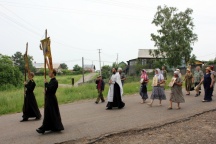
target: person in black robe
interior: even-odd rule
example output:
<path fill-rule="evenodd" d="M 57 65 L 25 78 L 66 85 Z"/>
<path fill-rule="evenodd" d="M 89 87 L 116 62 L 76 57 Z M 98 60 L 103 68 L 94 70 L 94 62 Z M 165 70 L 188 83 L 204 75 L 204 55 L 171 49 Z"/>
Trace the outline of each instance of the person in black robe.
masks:
<path fill-rule="evenodd" d="M 45 132 L 46 131 L 61 132 L 59 131 L 64 130 L 63 123 L 62 125 L 60 112 L 59 110 L 57 98 L 55 94 L 57 90 L 58 86 L 58 82 L 55 77 L 56 75 L 56 71 L 54 70 L 49 73 L 49 76 L 51 79 L 49 83 L 48 84 L 45 78 L 45 88 L 46 86 L 45 99 L 44 116 L 44 118 L 42 126 L 39 128 L 35 130 L 39 133 L 40 133 L 44 134 Z"/>
<path fill-rule="evenodd" d="M 29 118 L 34 118 L 34 116 L 36 120 L 39 120 L 41 118 L 41 114 L 39 110 L 37 102 L 35 98 L 35 96 L 33 92 L 36 85 L 33 79 L 34 75 L 34 74 L 32 71 L 29 75 L 28 73 L 28 79 L 29 79 L 28 83 L 26 82 L 24 82 L 25 88 L 26 88 L 24 100 L 23 111 L 23 117 L 22 115 L 23 119 L 20 122 L 28 121 Z"/>
<path fill-rule="evenodd" d="M 114 107 L 118 107 L 118 109 L 124 108 L 125 104 L 122 100 L 123 89 L 122 86 L 120 74 L 117 72 L 116 68 L 113 68 L 112 71 L 113 75 L 112 75 L 110 80 L 109 83 L 110 85 L 108 93 L 108 102 L 106 108 L 107 106 L 107 110 L 111 110 Z"/>

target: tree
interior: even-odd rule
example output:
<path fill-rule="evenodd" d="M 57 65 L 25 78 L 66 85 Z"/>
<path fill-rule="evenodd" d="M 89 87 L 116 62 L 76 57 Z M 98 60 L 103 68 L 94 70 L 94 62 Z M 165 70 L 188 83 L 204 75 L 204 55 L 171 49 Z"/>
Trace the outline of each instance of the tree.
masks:
<path fill-rule="evenodd" d="M 111 74 L 111 67 L 108 65 L 104 65 L 101 69 L 103 79 L 107 79 L 110 78 Z"/>
<path fill-rule="evenodd" d="M 196 61 L 196 56 L 193 54 L 190 58 L 189 63 L 190 65 L 194 65 Z"/>
<path fill-rule="evenodd" d="M 64 69 L 68 69 L 68 68 L 67 64 L 63 63 L 59 65 L 62 67 L 60 68 Z"/>
<path fill-rule="evenodd" d="M 23 83 L 23 78 L 22 74 L 19 70 L 18 68 L 13 65 L 13 62 L 9 56 L 1 55 L 0 53 L 0 85 L 1 87 L 5 85 L 9 85 L 18 86 Z"/>
<path fill-rule="evenodd" d="M 24 54 L 23 54 L 20 52 L 16 52 L 12 57 L 12 59 L 14 63 L 14 65 L 18 67 L 21 72 L 24 73 L 25 69 L 25 67 Z M 29 55 L 28 54 L 28 58 L 30 71 L 35 72 L 36 72 L 36 70 L 34 66 L 33 65 L 32 60 L 33 62 L 33 57 Z"/>
<path fill-rule="evenodd" d="M 150 52 L 150 54 L 156 57 L 166 58 L 168 65 L 176 67 L 180 65 L 183 59 L 186 64 L 189 62 L 191 53 L 193 49 L 191 46 L 194 42 L 198 40 L 197 36 L 193 31 L 194 26 L 193 22 L 193 18 L 191 17 L 193 10 L 188 8 L 183 12 L 178 12 L 178 8 L 164 6 L 164 9 L 160 6 L 158 6 L 157 11 L 152 22 L 152 24 L 160 28 L 156 31 L 159 33 L 155 34 L 151 33 L 151 40 L 155 42 L 155 47 L 159 48 Z"/>
<path fill-rule="evenodd" d="M 124 71 L 126 69 L 127 65 L 126 63 L 122 61 L 122 63 L 121 61 L 118 65 L 118 67 L 121 67 Z"/>
<path fill-rule="evenodd" d="M 73 71 L 82 71 L 82 67 L 80 67 L 77 63 L 75 66 L 74 64 Z"/>

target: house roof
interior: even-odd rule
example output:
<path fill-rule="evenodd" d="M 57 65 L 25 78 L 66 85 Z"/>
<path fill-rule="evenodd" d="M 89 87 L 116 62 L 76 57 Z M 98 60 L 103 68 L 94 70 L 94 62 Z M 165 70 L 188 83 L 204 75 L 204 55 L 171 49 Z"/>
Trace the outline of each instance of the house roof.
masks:
<path fill-rule="evenodd" d="M 154 57 L 148 53 L 150 52 L 148 51 L 152 50 L 152 51 L 156 49 L 139 49 L 138 52 L 138 58 L 156 58 Z M 160 56 L 159 55 L 159 57 L 160 57 Z"/>
<path fill-rule="evenodd" d="M 44 68 L 44 63 L 33 63 L 33 66 L 37 69 Z M 54 63 L 53 66 L 54 69 L 58 69 L 60 66 L 60 64 L 56 63 Z"/>
<path fill-rule="evenodd" d="M 33 65 L 36 69 L 43 68 L 44 68 L 44 64 L 42 63 L 33 63 Z"/>
<path fill-rule="evenodd" d="M 85 66 L 84 64 L 84 69 L 94 69 L 95 67 L 95 65 L 91 64 L 86 64 Z"/>

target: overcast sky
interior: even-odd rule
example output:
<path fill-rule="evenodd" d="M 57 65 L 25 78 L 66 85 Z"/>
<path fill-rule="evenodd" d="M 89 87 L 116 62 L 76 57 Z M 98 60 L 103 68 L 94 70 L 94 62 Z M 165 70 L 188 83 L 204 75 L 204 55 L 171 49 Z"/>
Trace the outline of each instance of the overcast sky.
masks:
<path fill-rule="evenodd" d="M 66 63 L 71 68 L 76 64 L 81 65 L 81 60 L 83 56 L 85 60 L 85 64 L 95 64 L 97 69 L 99 69 L 99 57 L 97 49 L 101 49 L 101 55 L 102 65 L 110 65 L 117 60 L 117 53 L 119 62 L 137 58 L 138 54 L 138 49 L 145 49 L 154 48 L 154 43 L 151 41 L 150 34 L 156 32 L 156 27 L 151 24 L 158 5 L 163 5 L 177 7 L 181 12 L 188 8 L 194 9 L 193 15 L 195 27 L 194 31 L 198 36 L 198 42 L 195 43 L 193 52 L 199 60 L 208 60 L 216 57 L 215 40 L 216 42 L 216 4 L 215 0 L 210 0 L 206 1 L 200 0 L 129 0 L 33 0 L 0 0 L 0 53 L 11 56 L 18 51 L 24 53 L 26 42 L 29 42 L 29 55 L 32 55 L 35 62 L 39 63 L 43 62 L 43 56 L 42 52 L 39 48 L 40 40 L 44 38 L 45 29 L 49 30 L 47 35 L 51 37 L 51 44 L 53 59 L 53 63 Z"/>

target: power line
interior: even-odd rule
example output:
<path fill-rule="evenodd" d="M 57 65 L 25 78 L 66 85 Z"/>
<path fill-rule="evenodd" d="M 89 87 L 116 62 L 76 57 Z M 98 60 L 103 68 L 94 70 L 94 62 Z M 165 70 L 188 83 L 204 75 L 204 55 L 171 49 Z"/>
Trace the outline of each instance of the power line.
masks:
<path fill-rule="evenodd" d="M 8 20 L 9 21 L 10 21 L 15 24 L 21 28 L 23 28 L 23 29 L 28 31 L 38 36 L 42 36 L 40 34 L 30 29 L 21 23 L 15 20 L 11 17 L 4 13 L 5 12 L 0 11 L 1 12 L 1 16 Z"/>
<path fill-rule="evenodd" d="M 42 5 L 36 5 L 26 4 L 18 3 L 14 3 L 15 5 L 19 7 L 30 8 L 32 9 L 33 8 L 44 10 L 56 11 L 60 12 L 64 12 L 68 13 L 69 12 L 70 14 L 73 13 L 85 14 L 89 15 L 106 16 L 116 17 L 125 18 L 141 20 L 149 20 L 143 17 L 136 17 L 132 15 L 124 15 L 113 13 L 103 13 L 95 11 L 83 10 L 75 9 L 71 9 L 55 7 L 50 7 Z M 13 7 L 13 3 L 11 2 L 6 2 L 6 5 L 12 5 Z"/>

